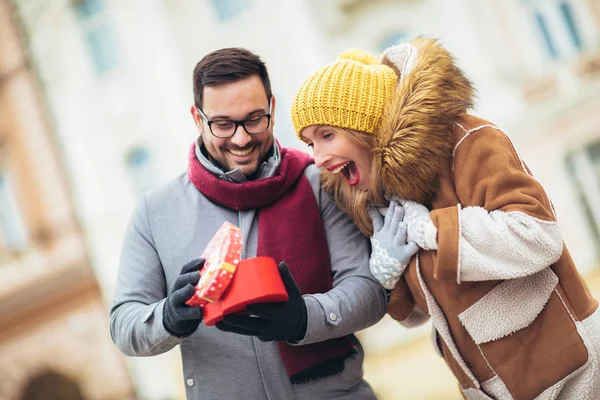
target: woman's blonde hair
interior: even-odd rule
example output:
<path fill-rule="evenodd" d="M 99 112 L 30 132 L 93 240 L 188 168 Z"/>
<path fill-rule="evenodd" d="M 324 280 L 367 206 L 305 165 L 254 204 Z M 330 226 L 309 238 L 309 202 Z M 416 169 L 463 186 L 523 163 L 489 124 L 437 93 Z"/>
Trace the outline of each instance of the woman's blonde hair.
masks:
<path fill-rule="evenodd" d="M 384 193 L 378 173 L 377 163 L 372 159 L 369 189 L 364 191 L 352 186 L 348 185 L 340 174 L 333 174 L 324 169 L 321 175 L 324 190 L 331 194 L 336 202 L 339 208 L 350 216 L 364 235 L 371 236 L 373 232 L 372 222 L 368 214 L 368 208 L 370 205 L 377 206 L 382 206 L 388 203 L 384 197 Z M 375 135 L 350 129 L 336 127 L 332 127 L 335 132 L 346 135 L 350 139 L 366 151 L 373 153 L 374 149 L 377 144 L 377 139 Z"/>

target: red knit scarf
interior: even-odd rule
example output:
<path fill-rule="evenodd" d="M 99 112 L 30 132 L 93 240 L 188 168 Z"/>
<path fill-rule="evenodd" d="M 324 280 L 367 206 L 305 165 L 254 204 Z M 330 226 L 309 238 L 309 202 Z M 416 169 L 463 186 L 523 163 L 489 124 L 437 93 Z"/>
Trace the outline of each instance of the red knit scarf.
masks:
<path fill-rule="evenodd" d="M 307 154 L 298 150 L 280 147 L 281 163 L 272 177 L 240 183 L 229 182 L 218 178 L 204 168 L 197 159 L 194 144 L 190 148 L 188 174 L 191 182 L 208 198 L 214 202 L 237 211 L 255 209 L 259 209 L 257 256 L 271 256 L 278 262 L 286 262 L 302 294 L 324 293 L 332 289 L 332 275 L 328 247 L 319 209 L 310 183 L 304 173 L 305 168 L 313 162 L 312 158 Z M 284 342 L 278 342 L 279 350 L 288 375 L 294 384 L 338 373 L 343 370 L 344 359 L 356 352 L 347 337 L 301 346 L 291 346 Z"/>

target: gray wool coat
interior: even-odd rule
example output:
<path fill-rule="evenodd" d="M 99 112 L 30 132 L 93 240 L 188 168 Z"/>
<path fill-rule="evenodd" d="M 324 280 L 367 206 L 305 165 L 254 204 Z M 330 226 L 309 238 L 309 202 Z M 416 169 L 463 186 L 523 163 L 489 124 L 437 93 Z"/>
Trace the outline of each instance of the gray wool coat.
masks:
<path fill-rule="evenodd" d="M 177 345 L 181 346 L 184 381 L 188 400 L 259 399 L 281 400 L 290 399 L 306 400 L 327 399 L 376 399 L 373 391 L 363 379 L 363 351 L 356 338 L 352 337 L 358 350 L 357 354 L 345 361 L 345 370 L 339 374 L 301 384 L 292 385 L 285 371 L 276 343 L 226 332 L 201 324 L 195 333 L 183 339 L 172 336 L 165 329 L 162 322 L 163 304 L 167 293 L 185 263 L 199 256 L 213 235 L 225 220 L 240 226 L 244 243 L 242 257 L 249 258 L 256 255 L 258 232 L 258 219 L 255 210 L 239 212 L 216 205 L 204 197 L 189 180 L 186 174 L 182 174 L 168 184 L 143 195 L 132 215 L 123 242 L 116 289 L 110 315 L 110 331 L 112 339 L 122 353 L 129 356 L 152 356 L 168 351 Z M 371 276 L 368 265 L 369 255 L 368 239 L 361 234 L 350 219 L 337 208 L 331 197 L 320 189 L 319 170 L 312 164 L 304 171 L 313 188 L 323 221 L 331 257 L 333 288 L 328 293 L 304 295 L 308 313 L 308 325 L 305 339 L 297 345 L 309 344 L 347 335 L 375 324 L 385 315 L 387 302 L 384 290 Z M 238 171 L 223 173 L 206 159 L 197 148 L 197 156 L 205 167 L 221 178 L 239 182 L 244 179 Z M 279 153 L 276 148 L 275 154 L 261 166 L 259 177 L 270 177 L 279 163 Z"/>

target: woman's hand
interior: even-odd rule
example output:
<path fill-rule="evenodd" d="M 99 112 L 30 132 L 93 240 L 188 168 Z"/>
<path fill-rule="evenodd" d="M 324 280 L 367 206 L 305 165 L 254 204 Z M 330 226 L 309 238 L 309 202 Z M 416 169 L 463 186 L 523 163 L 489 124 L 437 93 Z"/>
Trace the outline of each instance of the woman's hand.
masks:
<path fill-rule="evenodd" d="M 405 210 L 403 206 L 392 200 L 387 210 L 371 207 L 368 211 L 373 223 L 374 233 L 371 238 L 372 250 L 370 261 L 370 269 L 372 274 L 380 283 L 385 288 L 389 290 L 393 289 L 412 257 L 418 250 L 418 245 L 413 242 L 407 242 L 407 224 L 403 221 L 405 214 Z M 380 212 L 383 211 L 384 215 Z"/>
<path fill-rule="evenodd" d="M 414 242 L 420 247 L 426 250 L 433 250 L 437 249 L 437 242 L 436 238 L 437 234 L 437 229 L 431 220 L 430 215 L 430 211 L 422 204 L 412 201 L 400 199 L 396 200 L 403 206 L 405 211 L 404 220 L 407 226 L 407 240 Z"/>

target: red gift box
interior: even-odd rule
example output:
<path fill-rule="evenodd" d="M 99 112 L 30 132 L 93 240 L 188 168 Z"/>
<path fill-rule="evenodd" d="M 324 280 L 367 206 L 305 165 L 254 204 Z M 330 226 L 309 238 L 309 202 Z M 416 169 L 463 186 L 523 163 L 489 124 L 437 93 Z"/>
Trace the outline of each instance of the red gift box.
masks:
<path fill-rule="evenodd" d="M 204 266 L 200 271 L 201 277 L 196 287 L 196 291 L 190 299 L 186 301 L 186 305 L 203 307 L 207 304 L 217 302 L 230 284 L 240 260 L 242 247 L 242 239 L 240 231 L 238 227 L 226 221 L 215 234 L 203 252 L 202 257 L 206 260 Z"/>
<path fill-rule="evenodd" d="M 289 297 L 282 280 L 276 263 L 274 259 L 270 257 L 254 257 L 248 259 L 242 260 L 239 264 L 229 287 L 218 302 L 206 304 L 203 310 L 203 320 L 205 325 L 212 326 L 223 319 L 224 315 L 245 311 L 246 305 L 261 302 L 278 302 L 287 301 Z"/>

